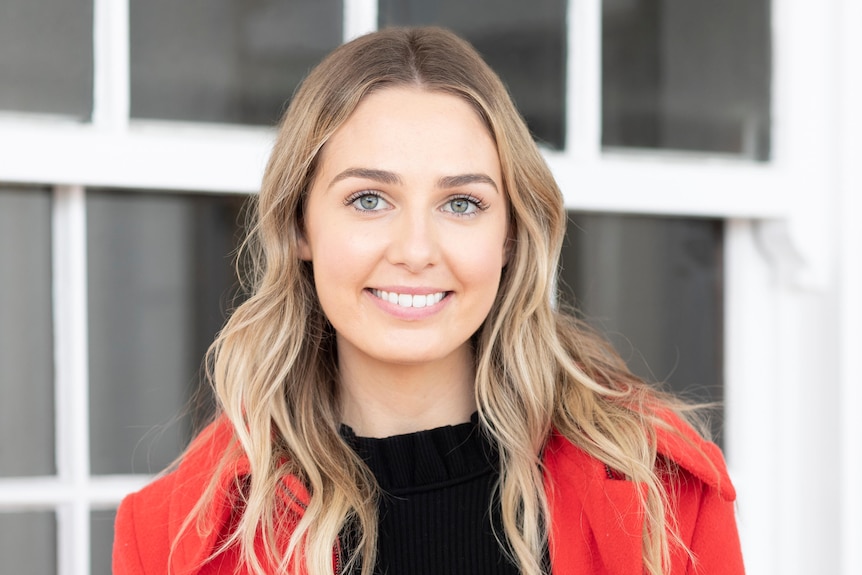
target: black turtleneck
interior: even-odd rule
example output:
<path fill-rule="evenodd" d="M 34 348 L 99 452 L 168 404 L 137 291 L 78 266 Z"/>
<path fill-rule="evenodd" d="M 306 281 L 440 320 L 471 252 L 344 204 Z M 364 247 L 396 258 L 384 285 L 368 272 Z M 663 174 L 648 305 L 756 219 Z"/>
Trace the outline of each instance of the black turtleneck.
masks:
<path fill-rule="evenodd" d="M 371 469 L 380 486 L 378 558 L 375 573 L 382 575 L 430 575 L 449 574 L 491 575 L 518 574 L 496 538 L 505 539 L 501 523 L 499 502 L 491 499 L 499 476 L 499 461 L 493 445 L 478 426 L 478 417 L 475 413 L 468 423 L 380 439 L 357 437 L 351 428 L 342 425 L 341 435 Z"/>

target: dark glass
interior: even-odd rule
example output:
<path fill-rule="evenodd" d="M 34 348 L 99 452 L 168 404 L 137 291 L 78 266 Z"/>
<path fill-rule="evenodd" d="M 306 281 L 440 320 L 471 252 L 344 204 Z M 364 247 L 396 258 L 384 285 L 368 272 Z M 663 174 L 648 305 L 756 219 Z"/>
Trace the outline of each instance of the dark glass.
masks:
<path fill-rule="evenodd" d="M 116 515 L 116 510 L 93 510 L 90 517 L 91 539 L 91 566 L 90 575 L 112 575 L 112 565 L 111 561 L 114 533 L 114 522 Z"/>
<path fill-rule="evenodd" d="M 0 574 L 42 574 L 49 575 L 58 571 L 57 558 L 57 527 L 54 513 L 46 511 L 38 512 L 0 512 L 0 556 L 3 560 L 0 564 Z"/>
<path fill-rule="evenodd" d="M 0 306 L 0 477 L 40 475 L 52 475 L 55 471 L 54 442 L 54 364 L 52 316 L 51 225 L 51 196 L 47 190 L 0 188 Z"/>
<path fill-rule="evenodd" d="M 0 5 L 0 110 L 67 115 L 86 120 L 91 117 L 93 94 L 93 11 L 92 0 L 4 0 Z"/>
<path fill-rule="evenodd" d="M 469 41 L 504 81 L 537 142 L 561 150 L 565 145 L 565 96 L 567 31 L 566 26 L 566 2 L 562 0 L 538 0 L 527 2 L 519 0 L 478 0 L 467 2 L 455 0 L 442 0 L 431 2 L 424 0 L 379 0 L 379 26 L 426 25 L 438 25 L 451 29 Z"/>
<path fill-rule="evenodd" d="M 318 61 L 342 41 L 343 6 L 339 0 L 184 0 L 138 0 L 130 3 L 131 117 L 209 122 L 271 125 L 277 121 L 299 82 Z"/>
<path fill-rule="evenodd" d="M 580 309 L 587 320 L 610 340 L 634 372 L 647 380 L 666 384 L 668 389 L 693 402 L 720 402 L 723 397 L 723 226 L 721 220 L 570 213 L 568 233 L 562 260 L 561 292 L 563 301 Z M 720 439 L 721 410 L 714 410 L 713 433 Z"/>
<path fill-rule="evenodd" d="M 771 43 L 770 3 L 766 0 L 603 0 L 602 5 L 602 110 L 602 145 L 612 147 L 656 148 L 732 154 L 765 161 L 770 155 Z"/>
<path fill-rule="evenodd" d="M 98 191 L 87 193 L 88 245 L 91 467 L 94 474 L 121 473 L 149 473 L 161 470 L 175 458 L 212 407 L 200 370 L 204 353 L 236 301 L 237 288 L 232 256 L 240 238 L 238 219 L 244 197 Z"/>

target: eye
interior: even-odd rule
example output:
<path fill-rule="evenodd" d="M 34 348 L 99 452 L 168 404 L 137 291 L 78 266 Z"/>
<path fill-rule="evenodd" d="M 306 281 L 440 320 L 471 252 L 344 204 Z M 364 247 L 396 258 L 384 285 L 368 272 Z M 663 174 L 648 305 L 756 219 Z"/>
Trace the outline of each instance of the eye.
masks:
<path fill-rule="evenodd" d="M 377 211 L 385 209 L 388 207 L 388 203 L 377 193 L 368 191 L 364 191 L 349 197 L 346 203 L 353 206 L 356 209 L 360 211 Z"/>
<path fill-rule="evenodd" d="M 475 210 L 475 205 L 463 198 L 459 198 L 451 201 L 449 204 L 452 212 L 461 214 L 465 213 L 469 213 L 471 210 Z"/>
<path fill-rule="evenodd" d="M 478 210 L 485 210 L 487 207 L 480 199 L 469 196 L 459 196 L 448 200 L 445 204 L 443 210 L 458 215 L 470 215 L 474 213 Z"/>

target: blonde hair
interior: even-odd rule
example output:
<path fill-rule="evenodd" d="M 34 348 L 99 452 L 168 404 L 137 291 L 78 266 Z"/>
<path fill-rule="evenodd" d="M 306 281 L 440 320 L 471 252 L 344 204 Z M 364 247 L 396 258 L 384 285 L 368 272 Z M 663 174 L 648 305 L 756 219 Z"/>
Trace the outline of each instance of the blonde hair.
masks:
<path fill-rule="evenodd" d="M 330 574 L 339 537 L 349 531 L 355 546 L 346 562 L 360 563 L 363 575 L 373 573 L 377 534 L 377 486 L 367 467 L 340 437 L 334 334 L 318 303 L 309 265 L 298 257 L 305 203 L 321 148 L 369 92 L 402 84 L 458 95 L 474 107 L 497 144 L 509 206 L 512 244 L 496 301 L 475 338 L 476 397 L 481 425 L 497 444 L 500 456 L 499 494 L 507 551 L 525 575 L 541 574 L 549 524 L 540 454 L 552 429 L 627 478 L 642 483 L 644 568 L 652 575 L 664 574 L 675 539 L 668 501 L 657 466 L 655 427 L 662 424 L 654 409 L 673 403 L 631 374 L 616 354 L 578 320 L 553 308 L 552 299 L 566 219 L 561 193 L 501 81 L 467 42 L 439 28 L 388 29 L 361 37 L 333 51 L 304 81 L 283 118 L 260 191 L 246 247 L 250 256 L 252 296 L 235 311 L 208 352 L 208 365 L 220 408 L 233 425 L 237 448 L 224 455 L 221 465 L 225 467 L 240 450 L 249 460 L 250 476 L 236 479 L 241 514 L 217 553 L 235 545 L 252 571 L 261 575 L 269 565 L 288 572 L 302 564 L 310 575 Z M 301 517 L 290 515 L 278 496 L 286 476 L 296 476 L 312 494 Z M 215 476 L 184 528 L 200 528 L 217 486 Z M 255 553 L 255 538 L 264 540 L 265 558 Z M 289 528 L 289 543 L 278 536 Z"/>

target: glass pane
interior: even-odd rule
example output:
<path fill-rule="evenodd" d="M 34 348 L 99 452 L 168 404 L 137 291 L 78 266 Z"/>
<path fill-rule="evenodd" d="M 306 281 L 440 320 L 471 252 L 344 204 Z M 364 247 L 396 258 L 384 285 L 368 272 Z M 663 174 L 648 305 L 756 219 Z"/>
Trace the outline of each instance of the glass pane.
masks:
<path fill-rule="evenodd" d="M 4 0 L 0 5 L 0 105 L 0 110 L 68 115 L 88 120 L 92 111 L 93 87 L 93 13 L 92 0 Z"/>
<path fill-rule="evenodd" d="M 431 2 L 424 0 L 379 0 L 379 26 L 414 25 L 439 25 L 453 30 L 471 42 L 507 85 L 521 113 L 525 118 L 534 136 L 540 143 L 559 149 L 565 146 L 566 1 L 562 0 L 538 0 L 527 2 L 516 0 L 479 0 L 468 2 L 456 0 L 442 0 Z"/>
<path fill-rule="evenodd" d="M 223 323 L 226 311 L 231 307 L 236 283 L 231 255 L 238 242 L 238 217 L 244 198 L 228 196 L 178 195 L 99 191 L 87 194 L 90 357 L 91 463 L 93 473 L 146 473 L 161 470 L 177 456 L 209 406 L 206 386 L 200 386 L 199 369 L 204 353 Z"/>
<path fill-rule="evenodd" d="M 566 245 L 563 253 L 562 292 L 565 303 L 575 303 L 589 321 L 610 339 L 634 372 L 648 380 L 666 382 L 671 390 L 694 402 L 717 402 L 723 399 L 723 326 L 722 263 L 723 229 L 721 220 L 571 214 Z M 713 423 L 713 432 L 719 437 L 721 421 L 719 416 Z"/>
<path fill-rule="evenodd" d="M 45 190 L 0 188 L 0 317 L 0 477 L 54 474 L 54 417 L 51 244 L 51 195 Z"/>
<path fill-rule="evenodd" d="M 91 566 L 90 575 L 111 575 L 112 571 L 111 561 L 114 531 L 113 527 L 116 514 L 116 510 L 97 510 L 91 512 L 90 526 L 91 530 Z"/>
<path fill-rule="evenodd" d="M 130 3 L 131 115 L 140 118 L 271 125 L 277 121 L 299 82 L 324 55 L 342 42 L 342 0 L 182 0 L 148 0 Z"/>
<path fill-rule="evenodd" d="M 40 512 L 0 513 L 0 574 L 42 574 L 49 575 L 57 572 L 57 552 L 56 521 L 54 512 Z"/>
<path fill-rule="evenodd" d="M 770 6 L 768 0 L 603 0 L 603 81 L 603 145 L 729 153 L 759 160 L 768 160 L 770 151 L 770 88 L 771 66 Z"/>

